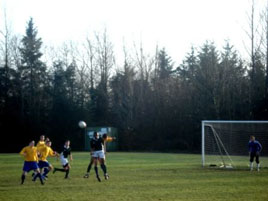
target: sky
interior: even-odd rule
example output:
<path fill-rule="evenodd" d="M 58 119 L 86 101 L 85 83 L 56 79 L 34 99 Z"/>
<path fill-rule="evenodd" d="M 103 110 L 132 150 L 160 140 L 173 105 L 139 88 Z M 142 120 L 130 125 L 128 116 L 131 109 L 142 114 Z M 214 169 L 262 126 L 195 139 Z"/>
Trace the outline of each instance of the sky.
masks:
<path fill-rule="evenodd" d="M 246 50 L 250 42 L 245 32 L 249 29 L 248 15 L 250 12 L 251 0 L 0 0 L 0 19 L 3 19 L 5 10 L 8 22 L 10 22 L 13 32 L 24 35 L 27 21 L 32 17 L 44 44 L 50 46 L 60 46 L 62 43 L 70 41 L 80 42 L 85 40 L 86 36 L 95 31 L 101 31 L 106 28 L 109 36 L 114 45 L 116 54 L 122 53 L 124 44 L 128 48 L 133 48 L 133 42 L 138 44 L 142 43 L 145 51 L 154 53 L 156 45 L 161 48 L 164 47 L 175 63 L 180 64 L 190 50 L 191 46 L 199 47 L 207 41 L 214 41 L 217 47 L 222 47 L 227 39 L 246 58 Z M 263 9 L 267 0 L 255 0 L 256 10 Z M 3 20 L 0 20 L 0 28 L 3 28 Z"/>

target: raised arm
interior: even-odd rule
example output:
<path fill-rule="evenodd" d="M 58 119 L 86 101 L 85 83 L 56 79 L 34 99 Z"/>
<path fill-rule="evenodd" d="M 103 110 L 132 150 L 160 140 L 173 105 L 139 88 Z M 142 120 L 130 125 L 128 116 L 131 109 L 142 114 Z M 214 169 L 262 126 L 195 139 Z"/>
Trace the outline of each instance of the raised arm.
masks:
<path fill-rule="evenodd" d="M 23 148 L 20 152 L 19 154 L 23 156 L 26 156 L 27 155 L 25 151 L 25 148 Z"/>

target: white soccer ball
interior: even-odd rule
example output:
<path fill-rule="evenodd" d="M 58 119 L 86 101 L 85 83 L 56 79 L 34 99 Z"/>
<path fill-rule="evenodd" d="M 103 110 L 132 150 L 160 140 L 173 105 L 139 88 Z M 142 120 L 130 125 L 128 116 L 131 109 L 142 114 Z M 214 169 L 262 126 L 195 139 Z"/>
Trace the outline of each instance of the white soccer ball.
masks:
<path fill-rule="evenodd" d="M 78 126 L 81 128 L 86 128 L 87 125 L 86 124 L 84 121 L 79 121 Z"/>

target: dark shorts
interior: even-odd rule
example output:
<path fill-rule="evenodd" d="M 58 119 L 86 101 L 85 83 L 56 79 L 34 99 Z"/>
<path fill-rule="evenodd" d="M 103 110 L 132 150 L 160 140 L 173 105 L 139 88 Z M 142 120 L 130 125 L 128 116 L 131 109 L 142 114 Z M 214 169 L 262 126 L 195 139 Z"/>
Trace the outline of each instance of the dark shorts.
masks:
<path fill-rule="evenodd" d="M 50 167 L 50 163 L 46 161 L 39 161 L 38 164 L 39 168 L 41 169 L 46 167 Z"/>
<path fill-rule="evenodd" d="M 38 169 L 39 167 L 37 163 L 37 162 L 30 161 L 26 161 L 24 162 L 23 171 L 25 172 L 29 172 L 29 171 Z"/>
<path fill-rule="evenodd" d="M 259 152 L 251 152 L 250 155 L 250 162 L 253 162 L 254 160 L 255 157 L 256 163 L 259 163 Z"/>

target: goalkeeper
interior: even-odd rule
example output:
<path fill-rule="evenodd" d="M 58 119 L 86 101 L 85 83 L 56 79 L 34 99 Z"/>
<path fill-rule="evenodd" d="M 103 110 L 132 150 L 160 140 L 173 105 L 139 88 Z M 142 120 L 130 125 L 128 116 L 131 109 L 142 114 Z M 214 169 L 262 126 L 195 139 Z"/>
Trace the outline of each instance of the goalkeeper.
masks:
<path fill-rule="evenodd" d="M 253 164 L 254 158 L 255 158 L 257 165 L 257 171 L 261 170 L 260 169 L 260 163 L 259 159 L 260 153 L 262 149 L 262 147 L 260 143 L 256 140 L 255 141 L 255 136 L 250 136 L 250 140 L 248 144 L 250 160 L 250 168 L 251 172 L 253 169 Z"/>

